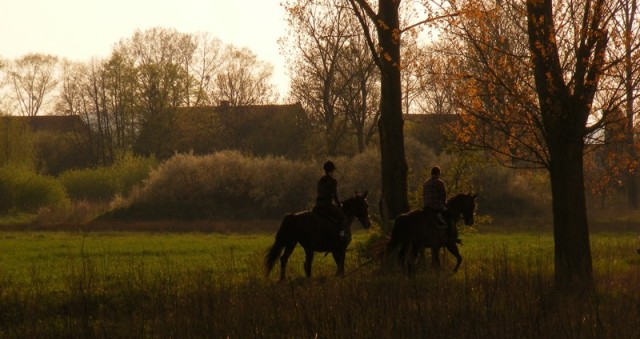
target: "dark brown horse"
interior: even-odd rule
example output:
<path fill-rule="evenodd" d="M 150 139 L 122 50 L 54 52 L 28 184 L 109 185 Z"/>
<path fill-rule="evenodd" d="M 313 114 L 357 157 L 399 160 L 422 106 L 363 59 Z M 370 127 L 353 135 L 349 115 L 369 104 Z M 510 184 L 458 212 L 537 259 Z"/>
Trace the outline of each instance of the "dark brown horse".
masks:
<path fill-rule="evenodd" d="M 289 214 L 285 216 L 277 233 L 275 242 L 269 250 L 265 258 L 266 275 L 270 273 L 277 259 L 280 258 L 280 281 L 285 280 L 286 266 L 289 258 L 298 243 L 302 246 L 305 252 L 304 270 L 307 277 L 311 277 L 311 269 L 314 253 L 319 252 L 331 253 L 337 266 L 337 276 L 344 276 L 344 265 L 346 250 L 350 241 L 350 234 L 347 241 L 340 240 L 337 225 L 310 211 L 306 211 L 293 214 Z M 366 230 L 371 226 L 368 213 L 367 192 L 362 195 L 356 194 L 343 202 L 342 208 L 347 218 L 348 228 L 356 218 Z"/>
<path fill-rule="evenodd" d="M 419 255 L 423 254 L 426 248 L 430 248 L 433 266 L 439 271 L 441 268 L 439 256 L 439 248 L 446 247 L 457 259 L 454 273 L 459 269 L 462 259 L 455 239 L 451 239 L 446 228 L 438 225 L 435 215 L 419 210 L 415 210 L 397 217 L 394 222 L 391 238 L 386 247 L 386 253 L 391 253 L 397 246 L 401 245 L 399 256 L 400 263 L 410 276 L 415 275 L 415 262 Z M 447 210 L 446 217 L 450 218 L 451 224 L 455 226 L 462 216 L 466 225 L 473 225 L 476 205 L 475 199 L 478 195 L 464 194 L 458 194 L 446 202 Z"/>

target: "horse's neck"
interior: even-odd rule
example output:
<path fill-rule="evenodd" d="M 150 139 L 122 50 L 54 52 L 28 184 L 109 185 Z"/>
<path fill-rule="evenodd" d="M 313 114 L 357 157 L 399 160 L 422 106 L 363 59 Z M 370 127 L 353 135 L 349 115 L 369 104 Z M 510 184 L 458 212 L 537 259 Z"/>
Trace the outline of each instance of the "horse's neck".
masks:
<path fill-rule="evenodd" d="M 450 202 L 447 204 L 447 208 L 449 216 L 454 223 L 456 223 L 460 220 L 462 213 L 461 209 L 456 206 Z"/>
<path fill-rule="evenodd" d="M 349 198 L 351 199 L 344 200 L 342 203 L 342 210 L 345 215 L 346 216 L 348 225 L 352 225 L 351 224 L 355 218 L 355 213 L 353 210 L 353 198 Z"/>

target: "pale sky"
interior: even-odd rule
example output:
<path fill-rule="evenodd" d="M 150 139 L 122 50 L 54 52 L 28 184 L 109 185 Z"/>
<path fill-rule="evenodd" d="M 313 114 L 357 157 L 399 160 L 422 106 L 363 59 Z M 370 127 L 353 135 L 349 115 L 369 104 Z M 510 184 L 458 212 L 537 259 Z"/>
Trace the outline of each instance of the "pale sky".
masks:
<path fill-rule="evenodd" d="M 281 0 L 9 0 L 0 0 L 0 58 L 15 59 L 28 53 L 43 53 L 68 58 L 75 61 L 90 61 L 92 57 L 105 58 L 109 56 L 115 44 L 123 38 L 130 38 L 137 29 L 143 31 L 155 27 L 173 28 L 182 33 L 208 32 L 225 43 L 230 43 L 238 47 L 246 47 L 256 53 L 259 59 L 271 63 L 274 67 L 273 80 L 283 95 L 289 84 L 283 58 L 279 52 L 278 40 L 287 32 L 283 9 L 280 5 Z"/>

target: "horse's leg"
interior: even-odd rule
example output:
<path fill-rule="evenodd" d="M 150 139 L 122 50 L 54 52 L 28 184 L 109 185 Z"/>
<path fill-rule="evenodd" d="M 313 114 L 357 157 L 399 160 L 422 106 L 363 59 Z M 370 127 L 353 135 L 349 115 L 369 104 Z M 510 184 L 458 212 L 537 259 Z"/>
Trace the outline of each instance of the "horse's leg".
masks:
<path fill-rule="evenodd" d="M 304 266 L 306 277 L 309 278 L 311 277 L 311 271 L 312 263 L 314 255 L 314 251 L 311 249 L 306 249 L 305 247 L 305 259 Z"/>
<path fill-rule="evenodd" d="M 441 268 L 440 260 L 439 255 L 440 248 L 436 246 L 432 246 L 434 247 L 431 247 L 432 263 L 432 264 L 434 268 L 437 272 L 440 272 Z"/>
<path fill-rule="evenodd" d="M 286 268 L 288 260 L 290 256 L 295 248 L 295 243 L 291 244 L 287 244 L 283 253 L 281 257 L 280 258 L 280 265 L 281 263 L 280 272 L 280 281 L 284 281 L 286 277 Z"/>
<path fill-rule="evenodd" d="M 462 257 L 459 252 L 458 245 L 454 242 L 449 242 L 446 247 L 450 253 L 456 257 L 457 263 L 456 261 L 456 265 L 454 268 L 454 273 L 457 272 L 460 266 L 462 261 Z"/>
<path fill-rule="evenodd" d="M 409 274 L 409 269 L 407 255 L 409 251 L 409 245 L 405 243 L 403 243 L 398 254 L 398 260 L 400 265 L 402 269 L 405 274 Z"/>
<path fill-rule="evenodd" d="M 346 254 L 344 250 L 339 249 L 333 251 L 332 254 L 333 257 L 335 262 L 336 262 L 337 268 L 336 276 L 343 277 L 344 277 L 344 272 L 345 258 Z"/>
<path fill-rule="evenodd" d="M 411 248 L 411 254 L 409 259 L 409 277 L 414 278 L 416 274 L 418 261 L 419 259 L 420 253 L 422 250 L 421 246 L 416 245 L 414 244 Z"/>

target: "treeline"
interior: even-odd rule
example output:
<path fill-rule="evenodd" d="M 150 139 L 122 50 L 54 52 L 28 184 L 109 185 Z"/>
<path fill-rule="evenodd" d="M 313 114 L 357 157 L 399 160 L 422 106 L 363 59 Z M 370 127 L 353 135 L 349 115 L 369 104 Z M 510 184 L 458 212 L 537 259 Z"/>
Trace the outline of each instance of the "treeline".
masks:
<path fill-rule="evenodd" d="M 108 58 L 81 62 L 62 60 L 53 55 L 29 54 L 15 60 L 0 60 L 0 114 L 15 116 L 70 115 L 80 116 L 87 126 L 84 132 L 93 165 L 111 165 L 122 152 L 132 152 L 166 158 L 173 154 L 163 147 L 163 138 L 173 126 L 175 110 L 180 107 L 203 107 L 217 105 L 222 101 L 233 107 L 277 102 L 278 95 L 271 80 L 272 66 L 258 58 L 252 51 L 223 43 L 205 33 L 199 34 L 180 33 L 174 29 L 154 28 L 146 31 L 136 31 L 131 38 L 123 39 L 116 44 Z"/>
<path fill-rule="evenodd" d="M 208 152 L 235 149 L 246 151 L 233 140 L 247 128 L 242 121 L 252 106 L 283 102 L 272 81 L 272 65 L 261 60 L 250 50 L 229 45 L 205 33 L 189 34 L 166 28 L 154 28 L 146 31 L 139 31 L 115 44 L 110 56 L 104 59 L 94 59 L 87 62 L 74 62 L 43 54 L 29 54 L 15 60 L 0 60 L 0 115 L 23 116 L 64 115 L 80 117 L 84 123 L 82 129 L 63 141 L 50 139 L 38 146 L 55 143 L 58 149 L 71 148 L 79 160 L 72 167 L 111 165 L 120 154 L 131 152 L 137 155 L 152 155 L 159 159 L 167 159 L 177 152 L 198 151 L 205 143 L 184 145 L 174 133 L 180 127 L 180 110 L 201 108 L 228 109 L 229 115 L 191 121 L 202 130 L 206 130 L 209 139 Z M 297 141 L 285 140 L 286 145 L 304 145 L 294 151 L 271 154 L 298 158 L 359 153 L 376 143 L 378 110 L 375 90 L 378 77 L 373 71 L 362 75 L 360 70 L 341 68 L 339 77 L 332 77 L 326 84 L 334 97 L 322 97 L 317 78 L 307 77 L 306 86 L 299 77 L 288 101 L 300 103 L 301 116 L 289 121 L 279 118 L 279 127 L 272 139 L 283 137 L 283 130 L 296 134 Z M 49 167 L 50 173 L 57 174 L 64 169 Z M 257 126 L 269 134 L 271 126 Z M 68 139 L 83 139 L 70 146 Z M 340 59 L 345 59 L 349 54 L 341 53 Z M 7 140 L 20 140 L 8 136 Z M 318 61 L 323 57 L 316 55 Z"/>

